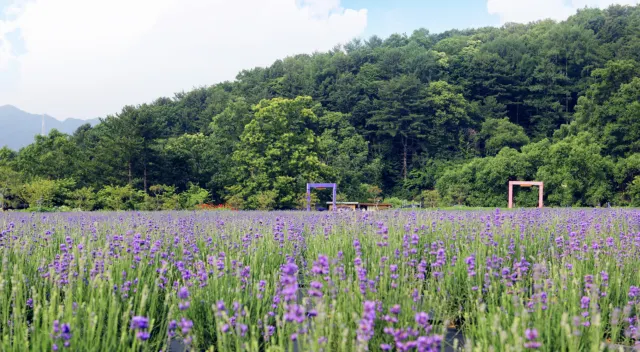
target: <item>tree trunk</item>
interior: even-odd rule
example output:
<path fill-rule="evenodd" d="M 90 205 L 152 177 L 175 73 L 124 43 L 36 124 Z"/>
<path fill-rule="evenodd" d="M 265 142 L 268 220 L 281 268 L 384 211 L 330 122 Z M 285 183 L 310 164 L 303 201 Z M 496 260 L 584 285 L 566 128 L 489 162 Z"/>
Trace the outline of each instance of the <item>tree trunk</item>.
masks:
<path fill-rule="evenodd" d="M 129 185 L 132 185 L 132 163 L 130 160 L 128 163 L 128 181 Z"/>
<path fill-rule="evenodd" d="M 143 183 L 144 191 L 146 194 L 148 189 L 147 184 L 147 165 L 145 161 L 144 166 L 144 170 Z"/>
<path fill-rule="evenodd" d="M 403 138 L 403 178 L 406 182 L 407 174 L 407 139 L 405 138 Z"/>

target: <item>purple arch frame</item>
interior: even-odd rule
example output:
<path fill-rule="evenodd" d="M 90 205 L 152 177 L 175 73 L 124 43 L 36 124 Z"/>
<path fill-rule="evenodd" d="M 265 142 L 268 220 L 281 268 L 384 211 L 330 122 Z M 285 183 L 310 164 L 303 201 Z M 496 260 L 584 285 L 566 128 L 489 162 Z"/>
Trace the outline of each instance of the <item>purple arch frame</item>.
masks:
<path fill-rule="evenodd" d="M 333 209 L 335 212 L 336 208 L 336 198 L 337 184 L 335 183 L 307 183 L 306 191 L 307 195 L 307 211 L 310 211 L 311 201 L 311 193 L 310 193 L 312 188 L 332 188 L 332 193 L 333 199 L 332 197 Z"/>

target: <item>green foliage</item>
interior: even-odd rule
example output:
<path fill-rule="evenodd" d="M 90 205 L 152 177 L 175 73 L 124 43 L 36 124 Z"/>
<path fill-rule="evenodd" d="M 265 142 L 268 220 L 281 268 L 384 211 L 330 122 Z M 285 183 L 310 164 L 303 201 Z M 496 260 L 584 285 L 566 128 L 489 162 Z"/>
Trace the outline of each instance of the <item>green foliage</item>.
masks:
<path fill-rule="evenodd" d="M 210 197 L 210 193 L 207 189 L 202 188 L 195 184 L 189 182 L 189 188 L 184 192 L 180 194 L 180 203 L 183 209 L 192 209 L 198 205 L 204 204 Z"/>
<path fill-rule="evenodd" d="M 513 180 L 529 179 L 528 171 L 530 165 L 525 155 L 510 148 L 504 148 L 495 157 L 477 158 L 466 164 L 449 169 L 437 182 L 436 187 L 446 205 L 458 205 L 481 206 L 503 207 L 507 205 L 507 199 L 508 181 Z"/>
<path fill-rule="evenodd" d="M 0 167 L 12 167 L 14 163 L 17 156 L 17 153 L 14 151 L 5 146 L 5 147 L 0 148 Z"/>
<path fill-rule="evenodd" d="M 329 167 L 332 179 L 339 184 L 339 190 L 348 199 L 358 199 L 361 195 L 359 186 L 367 180 L 381 181 L 381 164 L 379 159 L 369 160 L 369 144 L 364 137 L 358 134 L 355 128 L 348 123 L 348 117 L 338 113 L 329 113 L 322 117 L 320 121 L 324 131 L 320 137 L 321 161 Z"/>
<path fill-rule="evenodd" d="M 35 209 L 50 208 L 54 205 L 53 201 L 56 194 L 56 183 L 54 180 L 37 179 L 25 184 L 22 191 L 22 198 L 28 203 L 30 208 Z"/>
<path fill-rule="evenodd" d="M 309 182 L 320 181 L 329 175 L 329 168 L 320 160 L 320 139 L 313 130 L 319 121 L 313 110 L 316 106 L 310 97 L 299 97 L 295 99 L 276 98 L 271 100 L 263 100 L 254 108 L 255 117 L 245 128 L 240 138 L 241 142 L 233 154 L 238 183 L 230 188 L 232 194 L 241 196 L 245 208 L 254 209 L 262 207 L 293 208 L 297 199 L 297 194 L 304 192 L 304 183 Z"/>
<path fill-rule="evenodd" d="M 106 186 L 98 192 L 98 202 L 102 207 L 103 209 L 110 210 L 127 210 L 134 209 L 135 206 L 144 195 L 140 196 L 139 192 L 134 189 L 130 184 L 125 186 Z"/>
<path fill-rule="evenodd" d="M 277 204 L 277 198 L 276 200 L 277 195 L 276 191 L 272 190 L 263 191 L 258 193 L 255 197 L 256 207 L 259 210 L 273 210 Z"/>
<path fill-rule="evenodd" d="M 176 188 L 172 186 L 162 185 L 154 185 L 149 187 L 149 194 L 145 194 L 143 208 L 145 210 L 176 210 L 180 208 L 180 197 L 176 193 Z"/>
<path fill-rule="evenodd" d="M 325 204 L 321 204 L 317 193 L 312 191 L 311 194 L 311 200 L 310 205 L 311 209 L 316 209 L 317 207 L 321 207 L 327 209 L 329 207 Z M 301 194 L 300 193 L 297 203 L 296 209 L 301 210 L 307 210 L 307 195 L 305 193 Z M 336 201 L 344 201 L 346 200 L 342 194 L 338 194 L 336 197 Z"/>
<path fill-rule="evenodd" d="M 70 195 L 69 198 L 65 203 L 74 209 L 79 209 L 85 211 L 89 211 L 93 210 L 96 204 L 97 200 L 97 195 L 95 191 L 92 187 L 85 187 L 74 190 Z"/>
<path fill-rule="evenodd" d="M 364 197 L 358 200 L 364 202 L 378 203 L 382 201 L 381 195 L 383 191 L 376 185 L 365 184 L 361 184 L 360 189 L 361 187 L 361 194 Z"/>
<path fill-rule="evenodd" d="M 18 172 L 6 166 L 0 166 L 0 211 L 10 207 L 15 207 L 19 201 L 20 193 L 21 195 L 22 179 L 22 175 Z"/>
<path fill-rule="evenodd" d="M 388 197 L 390 198 L 385 198 L 382 202 L 382 203 L 391 204 L 393 208 L 403 208 L 401 207 L 409 202 L 406 200 L 401 199 L 397 197 Z"/>
<path fill-rule="evenodd" d="M 550 147 L 546 164 L 539 168 L 536 178 L 545 182 L 545 191 L 549 203 L 553 205 L 568 206 L 574 205 L 581 206 L 595 206 L 604 204 L 613 198 L 612 180 L 614 164 L 611 159 L 601 155 L 601 148 L 589 133 L 582 133 L 577 136 L 572 136 L 555 144 Z"/>
<path fill-rule="evenodd" d="M 487 119 L 482 125 L 482 127 L 478 137 L 479 142 L 484 146 L 484 151 L 486 155 L 496 155 L 502 148 L 507 147 L 517 149 L 529 143 L 529 139 L 522 127 L 512 123 L 506 118 L 500 119 Z"/>
<path fill-rule="evenodd" d="M 440 206 L 441 202 L 441 198 L 439 192 L 436 190 L 424 190 L 419 196 L 417 199 L 418 200 L 424 205 L 424 207 L 434 208 Z"/>
<path fill-rule="evenodd" d="M 636 176 L 629 186 L 627 192 L 630 198 L 631 205 L 635 207 L 640 207 L 640 176 Z"/>
<path fill-rule="evenodd" d="M 27 176 L 51 179 L 73 178 L 78 173 L 78 160 L 77 156 L 79 151 L 77 145 L 71 141 L 67 135 L 61 133 L 56 130 L 52 130 L 47 136 L 36 136 L 35 142 L 21 150 L 16 159 L 16 168 Z"/>
<path fill-rule="evenodd" d="M 543 21 L 492 28 L 454 30 L 433 35 L 423 28 L 410 34 L 353 41 L 326 52 L 298 55 L 275 61 L 271 66 L 241 71 L 235 80 L 155 99 L 152 103 L 125 107 L 116 115 L 104 117 L 97 126 L 81 125 L 72 136 L 54 130 L 18 152 L 0 148 L 0 208 L 68 206 L 79 209 L 190 209 L 205 201 L 248 209 L 293 209 L 299 206 L 307 182 L 336 182 L 341 196 L 350 201 L 387 198 L 420 199 L 425 190 L 437 190 L 441 205 L 505 206 L 508 180 L 545 180 L 545 203 L 552 205 L 632 204 L 631 187 L 640 170 L 636 156 L 640 151 L 640 6 L 614 6 L 607 9 L 585 9 L 563 22 Z M 535 205 L 535 190 L 516 190 L 516 204 Z M 376 185 L 380 191 L 373 197 L 368 185 Z M 163 185 L 162 191 L 152 191 L 150 185 Z M 47 180 L 63 182 L 53 187 Z"/>

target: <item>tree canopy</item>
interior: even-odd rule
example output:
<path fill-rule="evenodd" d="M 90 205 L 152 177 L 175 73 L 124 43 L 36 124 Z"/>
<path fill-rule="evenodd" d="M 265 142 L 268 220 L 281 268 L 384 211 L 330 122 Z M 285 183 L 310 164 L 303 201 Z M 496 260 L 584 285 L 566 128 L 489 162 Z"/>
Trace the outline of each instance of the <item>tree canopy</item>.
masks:
<path fill-rule="evenodd" d="M 337 182 L 340 199 L 356 201 L 389 196 L 441 205 L 506 206 L 506 188 L 509 180 L 537 180 L 546 182 L 545 203 L 559 206 L 640 205 L 640 6 L 612 6 L 606 9 L 584 9 L 563 22 L 547 21 L 435 33 L 420 28 L 410 35 L 394 34 L 386 38 L 357 39 L 326 52 L 297 55 L 278 60 L 269 66 L 244 70 L 233 80 L 161 98 L 146 104 L 124 107 L 120 113 L 102 118 L 98 126 L 83 125 L 71 136 L 54 130 L 18 151 L 0 148 L 0 207 L 5 208 L 152 209 L 173 209 L 205 203 L 227 204 L 248 209 L 289 209 L 301 206 L 306 182 Z M 518 190 L 515 205 L 535 205 L 534 191 Z M 318 202 L 328 197 L 320 191 Z"/>

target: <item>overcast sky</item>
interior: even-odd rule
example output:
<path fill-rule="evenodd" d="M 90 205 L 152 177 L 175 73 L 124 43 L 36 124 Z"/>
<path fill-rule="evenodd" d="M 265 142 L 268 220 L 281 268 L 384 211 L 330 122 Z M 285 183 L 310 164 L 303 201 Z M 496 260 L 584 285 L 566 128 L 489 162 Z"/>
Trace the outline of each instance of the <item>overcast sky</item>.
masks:
<path fill-rule="evenodd" d="M 605 7 L 613 3 L 638 4 L 639 0 L 341 0 L 0 0 L 0 105 L 11 104 L 31 113 L 46 113 L 57 118 L 95 118 L 118 112 L 124 105 L 149 102 L 160 96 L 171 96 L 176 92 L 235 78 L 240 70 L 270 64 L 275 60 L 292 54 L 326 50 L 355 37 L 367 37 L 373 34 L 384 36 L 397 32 L 410 34 L 413 29 L 424 27 L 434 32 L 455 28 L 464 28 L 502 24 L 506 22 L 526 22 L 546 18 L 562 20 L 584 7 Z"/>

